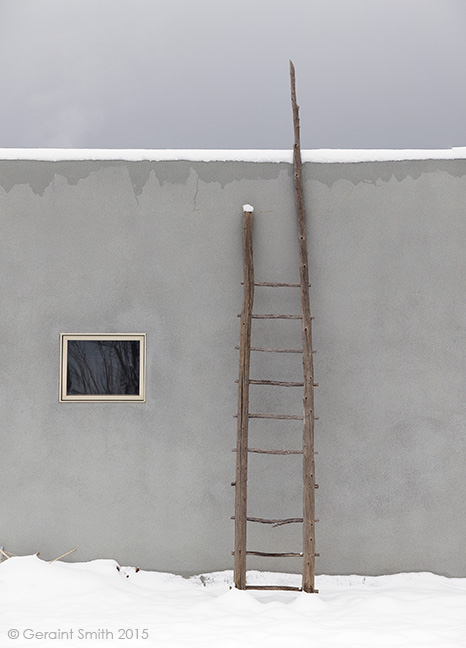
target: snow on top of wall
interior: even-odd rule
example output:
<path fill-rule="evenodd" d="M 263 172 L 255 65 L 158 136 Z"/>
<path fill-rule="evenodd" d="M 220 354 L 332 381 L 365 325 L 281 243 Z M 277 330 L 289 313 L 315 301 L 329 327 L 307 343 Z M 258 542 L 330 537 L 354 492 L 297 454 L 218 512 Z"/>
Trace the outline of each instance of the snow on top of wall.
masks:
<path fill-rule="evenodd" d="M 179 160 L 208 162 L 217 161 L 273 162 L 292 162 L 292 150 L 258 150 L 248 149 L 244 150 L 162 149 L 68 149 L 46 148 L 2 148 L 0 152 L 0 160 L 78 161 L 85 160 L 160 161 L 175 161 Z M 325 149 L 303 150 L 301 154 L 303 162 L 326 163 L 353 163 L 378 161 L 433 160 L 466 159 L 466 146 L 447 149 L 389 149 L 385 150 L 369 149 Z"/>

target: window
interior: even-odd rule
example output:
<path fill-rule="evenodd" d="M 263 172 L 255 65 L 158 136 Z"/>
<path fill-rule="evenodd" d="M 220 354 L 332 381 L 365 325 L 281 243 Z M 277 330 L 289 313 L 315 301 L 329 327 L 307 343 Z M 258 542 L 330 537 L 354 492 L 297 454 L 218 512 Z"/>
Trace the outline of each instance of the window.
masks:
<path fill-rule="evenodd" d="M 145 402 L 145 334 L 60 334 L 60 402 L 70 401 L 79 402 L 127 402 L 132 401 Z"/>

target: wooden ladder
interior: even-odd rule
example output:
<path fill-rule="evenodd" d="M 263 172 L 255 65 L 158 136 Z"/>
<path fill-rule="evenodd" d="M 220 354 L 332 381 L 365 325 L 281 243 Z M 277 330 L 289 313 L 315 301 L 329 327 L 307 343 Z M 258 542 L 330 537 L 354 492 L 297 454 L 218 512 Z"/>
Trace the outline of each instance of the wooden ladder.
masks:
<path fill-rule="evenodd" d="M 291 88 L 295 139 L 293 153 L 295 198 L 298 222 L 299 267 L 300 283 L 255 282 L 253 262 L 253 208 L 248 205 L 243 206 L 243 278 L 244 293 L 242 310 L 240 316 L 239 371 L 238 388 L 237 441 L 236 454 L 235 513 L 234 584 L 239 589 L 288 590 L 315 593 L 315 536 L 315 491 L 314 450 L 314 396 L 314 380 L 311 318 L 309 291 L 309 279 L 306 228 L 302 181 L 299 127 L 299 109 L 296 100 L 294 67 L 290 60 Z M 274 455 L 287 455 L 298 454 L 303 456 L 303 518 L 270 519 L 251 517 L 247 514 L 248 453 L 260 453 Z M 296 557 L 302 558 L 302 587 L 247 585 L 246 580 L 246 559 L 248 555 L 273 558 Z M 303 441 L 302 450 L 282 450 L 251 448 L 248 441 L 249 419 L 303 420 Z M 303 523 L 303 546 L 301 552 L 274 553 L 258 551 L 247 551 L 247 523 L 269 524 L 276 527 L 293 523 Z M 249 385 L 266 385 L 286 388 L 303 387 L 303 413 L 299 415 L 249 413 Z M 274 380 L 250 379 L 250 352 L 302 353 L 303 380 L 298 382 Z M 302 337 L 302 349 L 264 348 L 251 346 L 252 323 L 254 319 L 276 320 L 285 319 L 301 319 Z M 283 314 L 253 314 L 254 287 L 283 288 L 300 288 L 301 313 L 289 315 Z"/>

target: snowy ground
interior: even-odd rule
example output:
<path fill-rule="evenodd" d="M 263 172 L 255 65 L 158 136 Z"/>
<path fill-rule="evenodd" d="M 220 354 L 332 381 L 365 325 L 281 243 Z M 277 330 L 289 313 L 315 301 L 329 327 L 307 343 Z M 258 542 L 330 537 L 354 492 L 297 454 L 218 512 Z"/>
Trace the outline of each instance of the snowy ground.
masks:
<path fill-rule="evenodd" d="M 290 648 L 308 646 L 314 648 L 378 647 L 415 648 L 441 648 L 466 647 L 466 579 L 449 579 L 427 573 L 417 573 L 378 577 L 346 576 L 321 576 L 316 579 L 320 594 L 239 591 L 230 588 L 232 575 L 230 571 L 207 574 L 187 579 L 167 573 L 146 572 L 118 566 L 113 560 L 98 560 L 86 563 L 45 562 L 35 556 L 9 558 L 0 564 L 0 648 L 100 646 L 153 646 L 159 648 L 189 648 L 193 647 L 222 648 Z M 299 585 L 300 576 L 252 572 L 248 572 L 250 583 Z"/>

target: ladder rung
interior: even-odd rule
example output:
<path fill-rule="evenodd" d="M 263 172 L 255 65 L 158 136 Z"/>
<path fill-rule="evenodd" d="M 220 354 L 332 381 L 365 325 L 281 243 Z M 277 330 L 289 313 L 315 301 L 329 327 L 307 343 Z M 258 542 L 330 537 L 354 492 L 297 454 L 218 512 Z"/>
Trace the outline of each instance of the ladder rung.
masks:
<path fill-rule="evenodd" d="M 253 413 L 248 415 L 250 419 L 251 418 L 277 419 L 282 420 L 303 420 L 305 416 L 299 415 L 274 414 Z"/>
<path fill-rule="evenodd" d="M 253 319 L 288 319 L 301 320 L 303 316 L 299 315 L 277 314 L 252 314 L 251 317 Z M 241 317 L 241 314 L 237 314 L 237 317 Z"/>
<path fill-rule="evenodd" d="M 298 353 L 302 354 L 303 353 L 302 349 L 286 349 L 268 348 L 250 347 L 251 352 L 252 351 L 264 352 L 281 353 Z M 240 348 L 237 344 L 234 348 L 238 350 Z"/>
<path fill-rule="evenodd" d="M 300 450 L 269 450 L 253 448 L 247 448 L 247 452 L 258 453 L 282 455 L 302 455 L 304 451 Z M 237 452 L 237 448 L 233 448 L 231 452 Z M 317 455 L 319 453 L 316 451 L 314 451 L 313 455 Z M 318 484 L 314 487 L 318 488 Z M 235 483 L 231 485 L 237 485 Z"/>
<path fill-rule="evenodd" d="M 297 587 L 276 585 L 278 586 L 268 585 L 246 585 L 245 588 L 247 590 L 275 590 L 290 591 L 294 591 L 301 592 L 303 588 Z M 314 592 L 318 592 L 315 589 Z"/>
<path fill-rule="evenodd" d="M 292 315 L 284 314 L 252 314 L 251 317 L 253 319 L 286 319 L 301 320 L 303 316 L 299 315 L 291 314 Z"/>
<path fill-rule="evenodd" d="M 304 518 L 298 518 L 276 519 L 268 519 L 253 517 L 248 517 L 245 519 L 249 522 L 252 522 L 264 524 L 270 524 L 275 526 L 279 526 L 292 523 L 302 523 Z M 234 520 L 236 516 L 231 516 L 231 519 Z"/>
<path fill-rule="evenodd" d="M 249 419 L 258 418 L 269 419 L 290 420 L 303 420 L 304 418 L 303 416 L 297 415 L 273 414 L 252 413 L 247 415 Z M 238 418 L 238 414 L 232 415 L 236 418 Z"/>
<path fill-rule="evenodd" d="M 253 286 L 271 287 L 301 287 L 301 283 L 294 283 L 272 282 L 257 282 L 253 284 L 255 285 Z M 311 284 L 309 282 L 308 287 L 311 287 Z M 244 282 L 241 282 L 241 285 L 244 285 Z"/>
<path fill-rule="evenodd" d="M 246 555 L 250 555 L 264 557 L 272 557 L 276 558 L 289 557 L 303 557 L 303 552 L 285 552 L 281 553 L 273 552 L 246 551 Z"/>
<path fill-rule="evenodd" d="M 302 455 L 304 451 L 300 450 L 269 450 L 254 448 L 248 448 L 247 450 L 248 452 L 257 453 L 283 455 Z M 237 448 L 233 448 L 231 452 L 237 452 Z"/>
<path fill-rule="evenodd" d="M 271 557 L 275 558 L 290 557 L 303 557 L 303 552 L 283 552 L 285 553 L 268 552 L 246 551 L 246 555 L 251 555 L 263 557 Z M 320 553 L 315 553 L 314 556 L 316 557 L 320 557 Z M 231 551 L 232 555 L 236 555 L 234 551 Z"/>
<path fill-rule="evenodd" d="M 248 380 L 249 384 L 256 385 L 280 386 L 287 387 L 303 387 L 305 383 L 299 382 L 276 381 L 272 380 Z M 235 384 L 239 382 L 238 380 L 235 380 Z"/>

